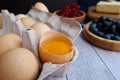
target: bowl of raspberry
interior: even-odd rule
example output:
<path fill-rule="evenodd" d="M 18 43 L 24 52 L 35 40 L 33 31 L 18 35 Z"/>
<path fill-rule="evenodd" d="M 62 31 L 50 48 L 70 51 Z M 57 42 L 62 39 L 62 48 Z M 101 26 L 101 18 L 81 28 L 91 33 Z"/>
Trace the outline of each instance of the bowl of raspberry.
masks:
<path fill-rule="evenodd" d="M 77 20 L 75 21 L 81 22 L 85 20 L 86 14 L 84 11 L 80 10 L 80 5 L 79 5 L 75 2 L 73 3 L 67 4 L 63 9 L 55 11 L 54 13 L 59 16 L 65 17 L 65 18 L 70 19 Z"/>

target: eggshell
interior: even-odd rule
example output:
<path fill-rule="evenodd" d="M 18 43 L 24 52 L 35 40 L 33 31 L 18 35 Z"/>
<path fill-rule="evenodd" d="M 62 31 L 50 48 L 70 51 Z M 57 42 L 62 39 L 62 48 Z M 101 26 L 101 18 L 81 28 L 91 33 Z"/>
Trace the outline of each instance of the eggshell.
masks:
<path fill-rule="evenodd" d="M 36 9 L 44 11 L 49 13 L 49 11 L 47 7 L 45 6 L 47 5 L 42 4 L 44 3 L 38 2 L 34 5 L 34 9 L 35 7 Z"/>
<path fill-rule="evenodd" d="M 2 14 L 0 12 L 0 29 L 2 29 Z"/>
<path fill-rule="evenodd" d="M 24 26 L 24 27 L 28 28 L 26 27 L 31 27 L 32 25 L 36 23 L 37 22 L 33 19 L 29 17 L 24 17 L 20 19 Z"/>
<path fill-rule="evenodd" d="M 50 27 L 46 24 L 41 22 L 39 22 L 30 27 L 33 28 L 35 30 L 38 36 L 38 38 L 42 38 L 41 37 L 45 32 L 50 31 L 51 31 Z"/>
<path fill-rule="evenodd" d="M 6 33 L 8 34 L 4 34 L 0 36 L 0 56 L 6 52 L 7 51 L 13 48 L 20 47 L 22 46 L 22 40 L 18 35 L 11 33 Z"/>
<path fill-rule="evenodd" d="M 43 63 L 47 62 L 51 62 L 55 64 L 61 64 L 71 61 L 74 55 L 74 49 L 72 41 L 66 36 L 64 34 L 57 32 L 55 32 L 49 31 L 45 33 L 41 38 L 39 44 L 39 54 L 40 58 Z M 58 55 L 47 51 L 43 48 L 43 45 L 47 43 L 49 41 L 53 41 L 51 42 L 56 41 L 60 41 L 65 43 L 71 47 L 72 48 L 71 51 L 62 55 Z M 57 47 L 59 47 L 58 45 Z"/>
<path fill-rule="evenodd" d="M 6 52 L 5 54 L 0 57 L 0 80 L 37 80 L 39 73 L 39 68 L 40 66 L 37 60 L 33 54 L 33 53 L 28 50 L 24 48 L 15 48 L 13 49 L 12 49 Z"/>

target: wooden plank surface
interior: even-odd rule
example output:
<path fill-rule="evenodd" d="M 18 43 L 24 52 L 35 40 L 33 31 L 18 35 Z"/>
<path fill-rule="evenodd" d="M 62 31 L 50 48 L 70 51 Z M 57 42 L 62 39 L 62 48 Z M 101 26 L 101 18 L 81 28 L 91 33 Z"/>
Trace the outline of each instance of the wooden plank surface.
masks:
<path fill-rule="evenodd" d="M 116 80 L 109 70 L 98 55 L 94 48 L 89 43 L 84 40 L 83 35 L 82 38 L 80 37 L 76 40 L 75 45 L 75 47 L 76 45 L 79 51 L 79 56 L 77 60 L 71 65 L 71 67 L 68 72 L 67 77 L 68 75 L 68 80 Z"/>
<path fill-rule="evenodd" d="M 114 76 L 116 79 L 116 80 L 120 80 L 120 52 L 110 51 L 97 48 L 95 48 L 95 49 L 100 57 L 104 63 Z"/>
<path fill-rule="evenodd" d="M 84 39 L 83 34 L 81 34 L 74 43 L 74 45 L 78 48 L 79 54 L 79 55 L 76 61 L 71 64 L 70 68 L 69 68 L 66 76 L 62 77 L 54 77 L 50 76 L 45 79 L 46 80 L 120 80 L 120 52 L 109 51 L 107 50 L 101 49 L 90 44 Z"/>
<path fill-rule="evenodd" d="M 66 76 L 60 77 L 49 76 L 43 80 L 67 80 L 67 77 Z"/>

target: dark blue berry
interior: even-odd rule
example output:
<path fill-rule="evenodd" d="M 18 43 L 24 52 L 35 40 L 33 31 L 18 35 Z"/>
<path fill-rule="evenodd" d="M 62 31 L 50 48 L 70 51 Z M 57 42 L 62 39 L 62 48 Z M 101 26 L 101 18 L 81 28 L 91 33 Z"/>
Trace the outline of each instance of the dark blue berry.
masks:
<path fill-rule="evenodd" d="M 106 21 L 103 23 L 104 27 L 110 27 L 111 26 L 111 22 Z"/>
<path fill-rule="evenodd" d="M 111 33 L 113 33 L 114 34 L 116 30 L 116 25 L 111 25 L 110 29 Z"/>
<path fill-rule="evenodd" d="M 110 17 L 106 18 L 106 21 L 112 22 L 114 20 Z"/>
<path fill-rule="evenodd" d="M 100 31 L 98 31 L 97 34 L 98 36 L 103 37 L 104 37 L 104 33 Z"/>
<path fill-rule="evenodd" d="M 95 19 L 94 18 L 93 23 L 97 23 L 99 21 Z"/>
<path fill-rule="evenodd" d="M 120 36 L 116 35 L 112 37 L 112 40 L 115 40 L 120 41 Z"/>
<path fill-rule="evenodd" d="M 91 32 L 94 32 L 97 27 L 97 24 L 92 22 L 89 29 L 90 29 Z"/>
<path fill-rule="evenodd" d="M 92 32 L 97 35 L 98 31 L 98 29 L 96 28 L 92 28 L 91 32 Z"/>
<path fill-rule="evenodd" d="M 98 20 L 98 22 L 102 22 L 101 23 L 105 22 L 106 18 L 103 16 L 101 16 Z"/>
<path fill-rule="evenodd" d="M 101 23 L 97 23 L 97 28 L 100 30 L 98 31 L 103 31 L 103 24 Z"/>
<path fill-rule="evenodd" d="M 110 39 L 115 35 L 113 34 L 106 34 L 105 33 L 104 38 L 109 39 Z"/>
<path fill-rule="evenodd" d="M 115 23 L 114 24 L 118 27 L 120 27 L 120 21 L 115 21 Z"/>

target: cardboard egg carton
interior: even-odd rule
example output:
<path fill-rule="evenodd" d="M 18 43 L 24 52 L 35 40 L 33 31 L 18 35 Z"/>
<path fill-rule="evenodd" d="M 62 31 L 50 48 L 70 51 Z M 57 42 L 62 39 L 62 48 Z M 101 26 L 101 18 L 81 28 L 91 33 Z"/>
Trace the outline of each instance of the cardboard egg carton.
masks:
<path fill-rule="evenodd" d="M 50 62 L 42 64 L 41 64 L 38 53 L 38 48 L 39 40 L 36 34 L 35 30 L 34 30 L 30 28 L 25 28 L 21 21 L 19 20 L 21 19 L 17 19 L 13 13 L 9 13 L 9 11 L 7 10 L 3 10 L 1 11 L 2 15 L 2 24 L 3 22 L 2 29 L 0 31 L 0 35 L 2 34 L 9 33 L 13 33 L 18 35 L 22 38 L 23 42 L 22 47 L 25 48 L 26 48 L 33 52 L 35 56 L 38 60 L 42 66 L 42 70 L 38 78 L 38 80 L 42 80 L 46 78 L 46 77 L 50 75 L 55 76 L 62 76 L 66 75 L 68 68 L 73 61 L 77 58 L 78 54 L 78 52 L 76 48 L 75 49 L 74 56 L 72 60 L 72 61 L 62 64 L 54 64 Z M 28 13 L 27 15 L 30 17 L 31 17 L 37 21 L 45 23 L 50 26 L 50 27 L 53 31 L 57 31 L 62 33 L 66 35 L 73 41 L 76 39 L 82 30 L 82 28 L 80 24 L 79 23 L 72 20 L 69 20 L 62 17 L 60 17 L 51 13 L 47 13 L 42 11 L 40 11 L 34 8 L 32 8 Z"/>
<path fill-rule="evenodd" d="M 75 21 L 76 20 L 69 19 L 62 17 L 59 16 L 52 13 L 48 13 L 43 11 L 41 11 L 33 7 L 27 14 L 30 18 L 31 17 L 37 21 L 43 22 L 44 23 L 48 25 L 52 30 L 53 31 L 57 31 L 62 33 L 66 35 L 73 41 L 76 39 L 82 30 L 82 28 L 79 22 Z"/>

